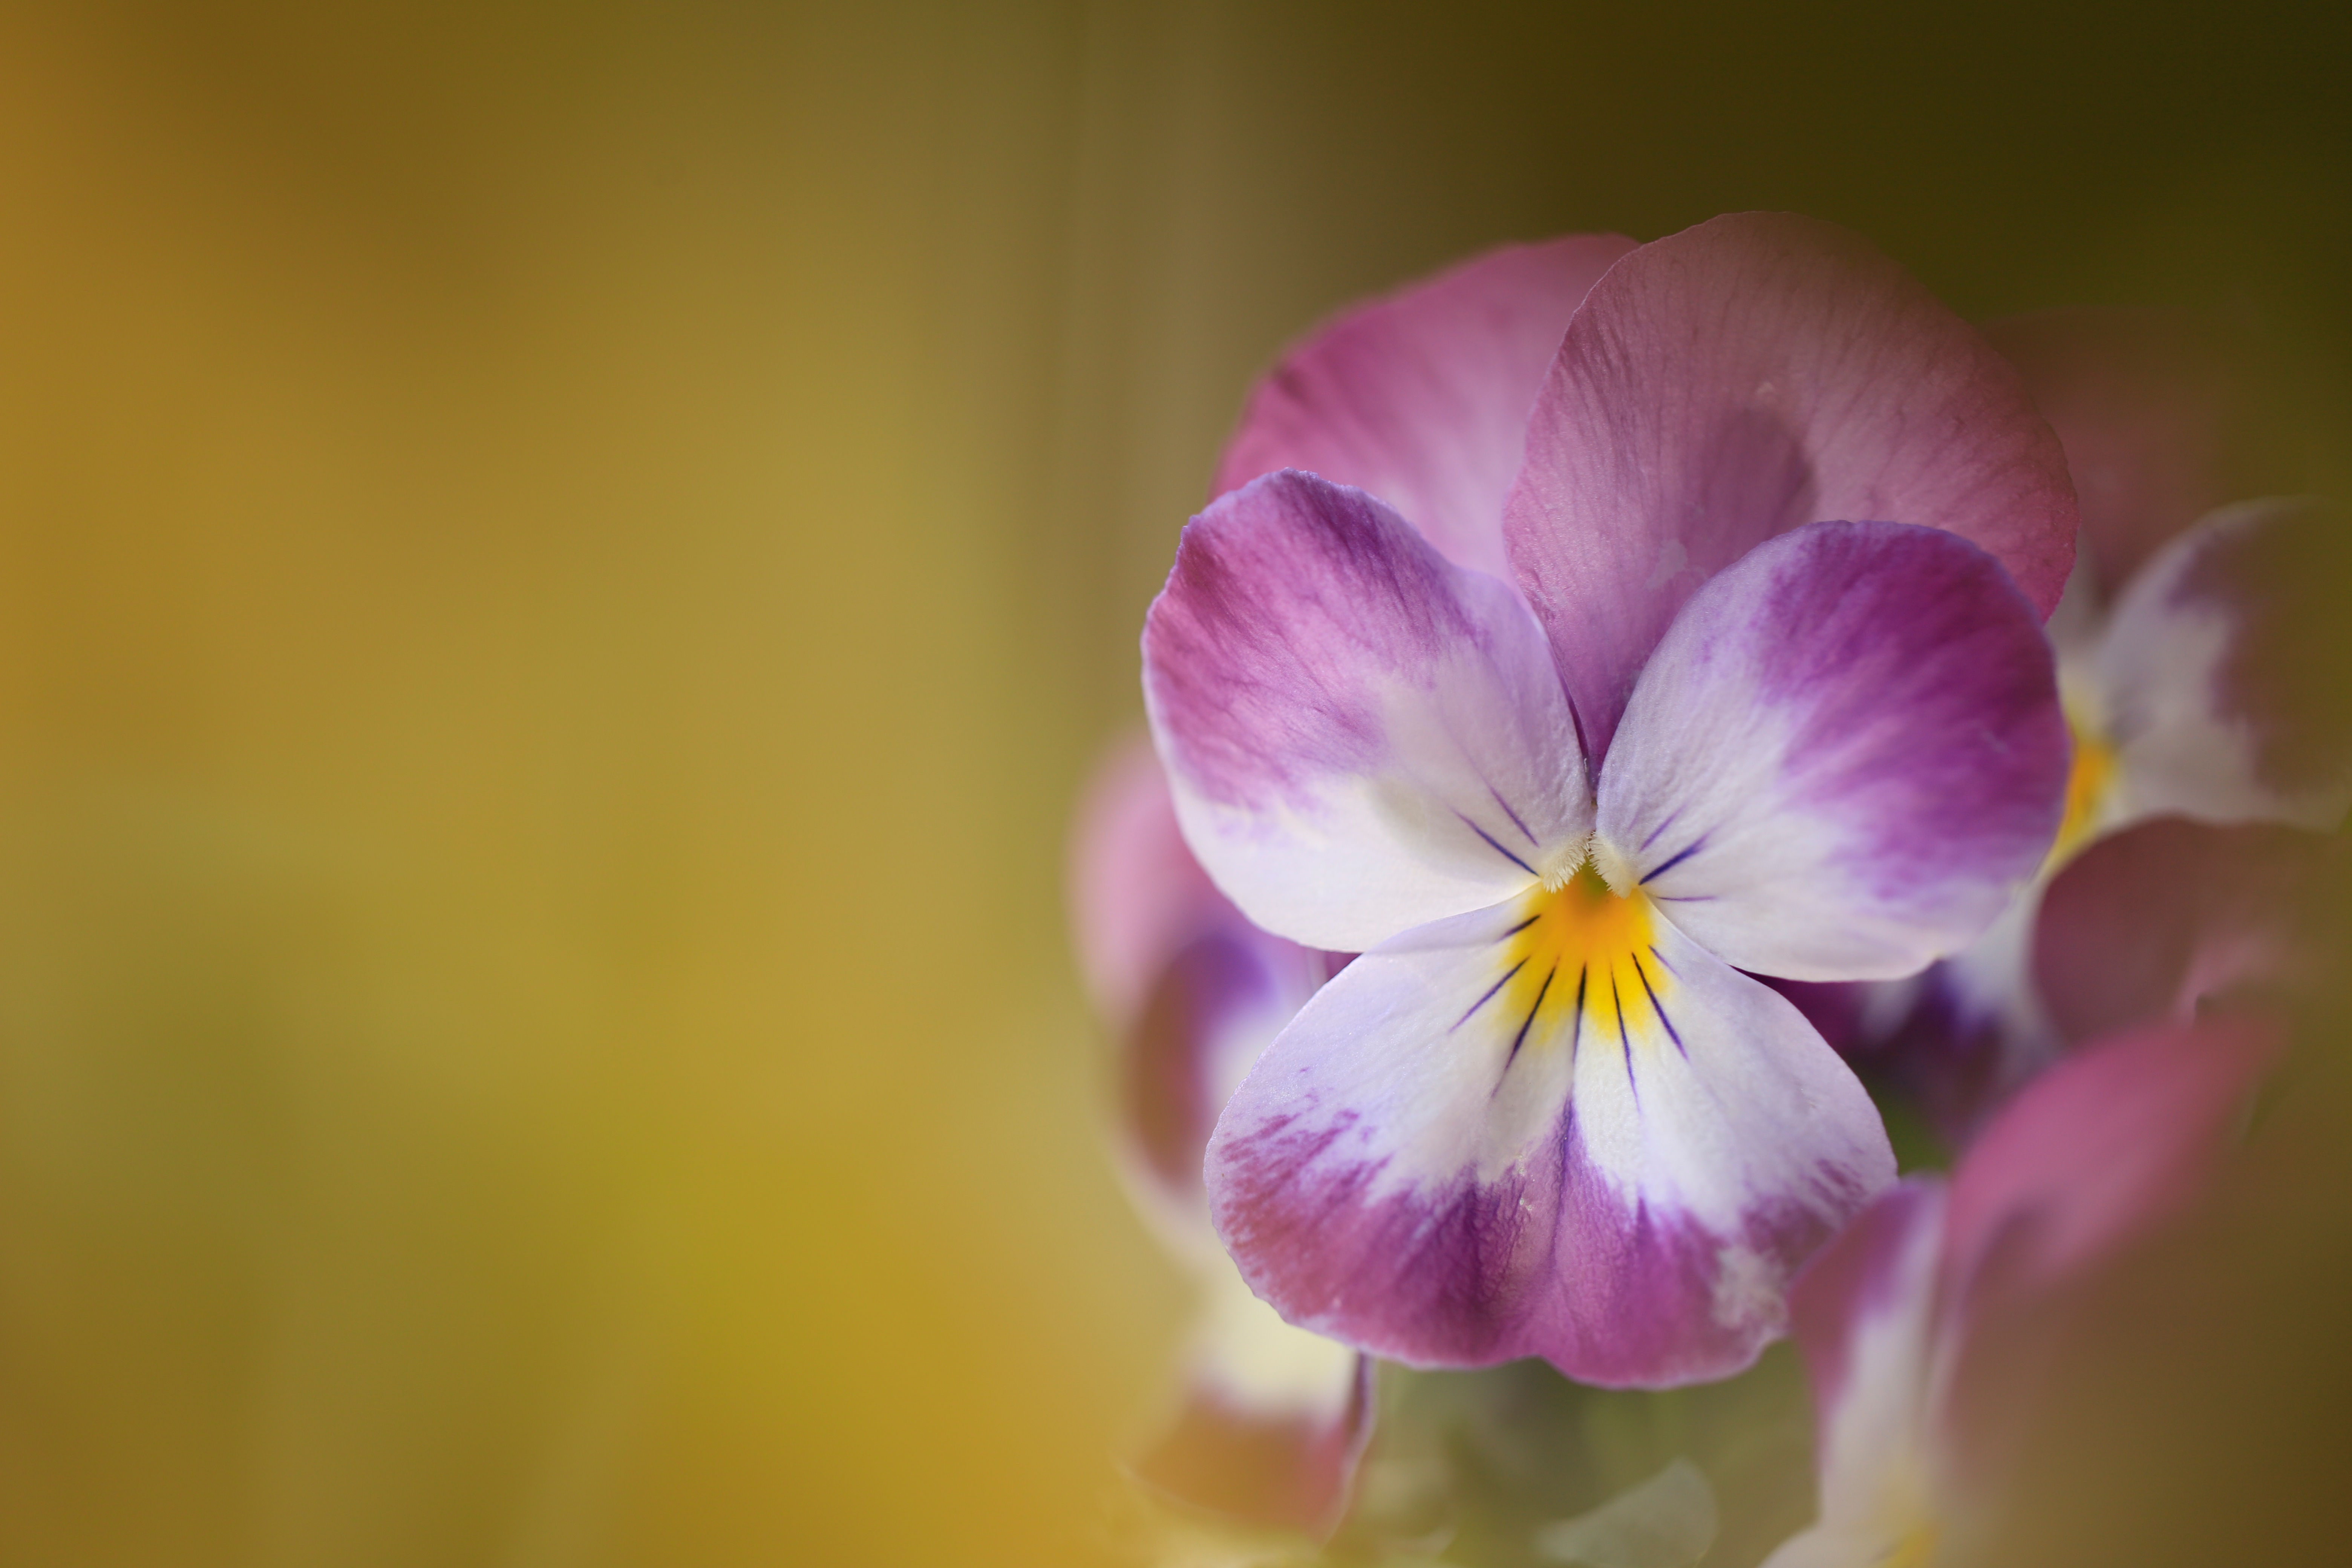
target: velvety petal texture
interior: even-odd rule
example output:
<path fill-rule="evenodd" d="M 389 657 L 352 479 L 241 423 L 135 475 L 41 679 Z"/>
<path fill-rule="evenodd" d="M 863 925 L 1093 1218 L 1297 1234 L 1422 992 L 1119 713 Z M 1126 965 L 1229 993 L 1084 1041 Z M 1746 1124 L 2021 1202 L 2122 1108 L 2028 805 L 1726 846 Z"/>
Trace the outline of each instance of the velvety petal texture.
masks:
<path fill-rule="evenodd" d="M 1573 848 L 1591 826 L 1591 799 L 1567 705 L 1538 627 L 1501 581 L 1451 565 L 1391 510 L 1366 493 L 1285 470 L 1218 500 L 1186 529 L 1169 583 L 1148 616 L 1144 642 L 1146 704 L 1188 841 L 1217 883 L 1258 925 L 1317 948 L 1357 952 L 1419 923 L 1490 905 L 1526 888 L 1550 859 Z"/>
<path fill-rule="evenodd" d="M 1528 422 L 1526 466 L 1506 505 L 1506 544 L 1521 585 L 1549 634 L 1593 759 L 1602 758 L 1649 652 L 1697 586 L 1767 537 L 1816 521 L 1886 521 L 1943 528 L 1978 543 L 2000 560 L 2041 614 L 2056 605 L 2071 565 L 2078 516 L 2062 448 L 2013 369 L 1982 338 L 1866 241 L 1842 228 L 1783 214 L 1722 216 L 1630 253 L 1593 287 L 1571 322 Z"/>
<path fill-rule="evenodd" d="M 1409 1363 L 1468 1366 L 1538 1353 L 1580 1381 L 1662 1386 L 1729 1373 L 1784 1329 L 1784 1289 L 1794 1267 L 1895 1174 L 1883 1128 L 1857 1082 L 1787 1000 L 1709 955 L 1643 900 L 1617 898 L 1588 872 L 1567 887 L 1423 929 L 1366 953 L 1328 984 L 1261 1058 L 1220 1120 L 1205 1164 L 1217 1226 L 1246 1279 L 1291 1321 Z"/>
<path fill-rule="evenodd" d="M 1897 523 L 1815 523 L 1772 539 L 1711 579 L 1685 606 L 1643 673 L 1601 778 L 1596 856 L 1614 857 L 1612 882 L 1643 887 L 1690 936 L 1738 967 L 1804 981 L 1886 978 L 1908 973 L 1973 940 L 2005 907 L 2046 854 L 2062 809 L 2069 747 L 2048 647 L 2033 610 L 1990 556 L 1953 533 Z"/>
<path fill-rule="evenodd" d="M 2324 830 L 2339 825 L 2352 801 L 2352 632 L 2336 590 L 2352 561 L 2352 541 L 2340 510 L 2311 500 L 2243 502 L 2217 511 L 2156 554 L 2118 600 L 2099 657 L 2107 724 L 2134 811 L 2173 812 L 2213 821 L 2279 820 Z"/>
<path fill-rule="evenodd" d="M 1398 293 L 1347 311 L 1287 353 L 1254 389 L 1219 468 L 1213 493 L 1219 496 L 1265 474 L 1295 468 L 1381 497 L 1456 564 L 1507 576 L 1501 532 L 1503 500 L 1521 466 L 1528 412 L 1573 312 L 1593 283 L 1633 242 L 1617 236 L 1577 236 L 1497 249 Z"/>

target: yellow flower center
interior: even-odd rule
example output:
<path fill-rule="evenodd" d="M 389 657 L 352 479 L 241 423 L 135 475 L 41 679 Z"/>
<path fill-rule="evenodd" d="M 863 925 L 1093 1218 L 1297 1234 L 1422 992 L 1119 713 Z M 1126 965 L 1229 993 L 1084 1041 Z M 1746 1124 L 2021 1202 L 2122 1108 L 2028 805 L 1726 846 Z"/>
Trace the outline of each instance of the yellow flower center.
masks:
<path fill-rule="evenodd" d="M 2066 789 L 2063 816 L 2044 867 L 2044 875 L 2055 869 L 2086 844 L 2099 827 L 2115 780 L 2116 763 L 2116 750 L 2105 736 L 2070 713 L 2067 720 L 2074 752 Z"/>
<path fill-rule="evenodd" d="M 1888 1553 L 1879 1560 L 1883 1568 L 1927 1568 L 1934 1562 L 1940 1532 L 1934 1523 L 1923 1521 L 1908 1530 L 1900 1537 Z"/>
<path fill-rule="evenodd" d="M 1522 921 L 1509 935 L 1502 961 L 1507 975 L 1501 987 L 1506 1016 L 1518 1031 L 1518 1043 L 1547 1037 L 1572 1021 L 1630 1043 L 1630 1033 L 1664 1027 L 1672 1034 L 1660 1005 L 1671 994 L 1672 975 L 1654 945 L 1655 923 L 1650 900 L 1636 888 L 1622 895 L 1614 892 L 1589 861 L 1552 889 L 1540 886 L 1528 892 L 1519 907 Z"/>

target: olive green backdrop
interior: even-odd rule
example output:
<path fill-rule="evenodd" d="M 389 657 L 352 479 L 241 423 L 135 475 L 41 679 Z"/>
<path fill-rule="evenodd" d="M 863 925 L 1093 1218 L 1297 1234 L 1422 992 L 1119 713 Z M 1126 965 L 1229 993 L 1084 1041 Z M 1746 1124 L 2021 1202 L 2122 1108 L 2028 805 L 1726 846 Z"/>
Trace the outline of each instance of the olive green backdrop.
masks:
<path fill-rule="evenodd" d="M 2269 323 L 2310 410 L 2341 412 L 2352 327 L 2352 159 L 2344 26 L 2315 7 L 878 5 L 9 5 L 0 16 L 0 1561 L 40 1564 L 1024 1564 L 1093 1562 L 1114 1534 L 1110 1453 L 1154 1388 L 1183 1302 L 1100 1163 L 1098 1049 L 1066 959 L 1057 894 L 1065 812 L 1090 755 L 1135 714 L 1133 635 L 1248 379 L 1283 342 L 1339 304 L 1495 241 L 1587 227 L 1654 237 L 1727 208 L 1783 205 L 1860 226 L 1969 314 L 2106 299 L 2216 303 Z M 2303 442 L 2307 483 L 2344 472 L 2334 447 Z"/>

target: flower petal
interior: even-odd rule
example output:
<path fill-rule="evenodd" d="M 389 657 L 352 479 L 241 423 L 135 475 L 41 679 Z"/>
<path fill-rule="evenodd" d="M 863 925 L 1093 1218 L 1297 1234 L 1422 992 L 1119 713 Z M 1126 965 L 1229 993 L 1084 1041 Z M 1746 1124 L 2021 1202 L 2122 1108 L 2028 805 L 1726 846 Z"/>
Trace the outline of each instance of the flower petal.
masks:
<path fill-rule="evenodd" d="M 2254 1082 L 2278 1053 L 2275 1030 L 2243 1019 L 2155 1026 L 2084 1047 L 2051 1067 L 1990 1123 L 1955 1172 L 1945 1243 L 1948 1278 L 1978 1295 L 1990 1283 L 1979 1277 L 1999 1247 L 2005 1290 L 2036 1288 L 2079 1270 L 2133 1239 L 2189 1196 Z"/>
<path fill-rule="evenodd" d="M 2318 501 L 2273 500 L 2224 507 L 2158 552 L 2120 597 L 2098 658 L 2127 807 L 2139 813 L 2173 812 L 2213 821 L 2278 820 L 2319 829 L 2334 828 L 2352 804 L 2352 640 L 2341 607 L 2349 545 L 2340 513 Z"/>
<path fill-rule="evenodd" d="M 1538 626 L 1504 583 L 1453 566 L 1381 501 L 1306 474 L 1285 470 L 1218 500 L 1187 529 L 1167 586 L 1149 614 L 1144 637 L 1145 700 L 1188 841 L 1220 887 L 1259 925 L 1318 948 L 1357 952 L 1423 921 L 1489 905 L 1528 886 L 1538 868 L 1590 828 L 1590 796 L 1567 706 Z"/>
<path fill-rule="evenodd" d="M 1570 318 L 1591 287 L 1634 242 L 1616 236 L 1576 236 L 1494 250 L 1420 284 L 1348 311 L 1285 355 L 1254 390 L 1219 468 L 1213 494 L 1222 495 L 1265 473 L 1294 468 L 1381 496 L 1455 563 L 1507 578 L 1501 535 L 1502 504 L 1523 459 L 1528 414 Z"/>
<path fill-rule="evenodd" d="M 1237 919 L 1203 933 L 1166 964 L 1142 1011 L 1122 1038 L 1118 1070 L 1117 1151 L 1140 1205 L 1173 1252 L 1223 1261 L 1210 1224 L 1202 1181 L 1202 1156 L 1218 1114 L 1254 1062 L 1316 990 L 1324 976 L 1321 957 L 1257 931 Z"/>
<path fill-rule="evenodd" d="M 2061 438 L 2080 507 L 2083 543 L 2100 581 L 2111 592 L 2128 581 L 2155 550 L 2230 498 L 2254 492 L 2242 479 L 2243 351 L 2221 321 L 2189 311 L 2144 308 L 2079 308 L 2037 312 L 1987 323 L 1984 335 L 2021 373 L 2036 404 Z"/>
<path fill-rule="evenodd" d="M 1867 242 L 1842 228 L 1785 215 L 1749 213 L 1717 218 L 1632 252 L 1594 287 L 1572 321 L 1529 420 L 1526 467 L 1506 506 L 1506 543 L 1521 584 L 1548 631 L 1594 760 L 1603 757 L 1643 664 L 1681 605 L 1706 578 L 1773 533 L 1819 520 L 1886 520 L 1947 528 L 1999 557 L 2042 615 L 2057 605 L 2072 560 L 2077 514 L 2062 450 L 2011 367 L 1978 334 Z"/>
<path fill-rule="evenodd" d="M 1815 1401 L 1823 1517 L 1850 1519 L 1868 1514 L 1871 1496 L 1889 1468 L 1924 1465 L 1928 1365 L 1946 1192 L 1939 1181 L 1913 1179 L 1882 1196 L 1809 1263 L 1790 1293 L 1792 1323 Z"/>
<path fill-rule="evenodd" d="M 1164 774 L 1147 738 L 1138 736 L 1117 746 L 1100 761 L 1082 796 L 1070 845 L 1067 900 L 1080 970 L 1097 1011 L 1115 1030 L 1128 1028 L 1169 959 L 1206 930 L 1241 921 L 1237 910 L 1218 892 L 1183 842 Z"/>
<path fill-rule="evenodd" d="M 1375 1415 L 1370 1363 L 1357 1352 L 1283 1322 L 1220 1257 L 1220 1279 L 1210 1287 L 1188 1351 L 1183 1397 L 1177 1412 L 1135 1467 L 1144 1482 L 1190 1505 L 1248 1522 L 1322 1533 L 1338 1522 Z"/>
<path fill-rule="evenodd" d="M 1581 877 L 1566 889 L 1432 925 L 1364 955 L 1324 988 L 1260 1059 L 1221 1118 L 1205 1162 L 1213 1215 L 1244 1276 L 1291 1321 L 1412 1364 L 1480 1365 L 1535 1353 L 1586 1383 L 1656 1386 L 1720 1377 L 1748 1363 L 1785 1325 L 1783 1286 L 1795 1267 L 1895 1174 L 1883 1127 L 1857 1081 L 1784 998 L 1719 963 L 1650 909 Z"/>
<path fill-rule="evenodd" d="M 1614 855 L 1693 938 L 1742 969 L 1808 981 L 1895 977 L 1964 945 L 1993 921 L 2042 860 L 2059 819 L 2069 751 L 2048 648 L 2032 609 L 1990 555 L 1949 532 L 1896 523 L 1818 523 L 1769 541 L 1709 582 L 1685 606 L 1643 672 L 1600 782 L 1596 852 Z"/>
<path fill-rule="evenodd" d="M 1868 1548 L 1817 1560 L 1870 1565 L 1890 1561 L 1889 1550 L 1935 1517 L 1937 1483 L 1930 1383 L 1945 1191 L 1939 1182 L 1913 1180 L 1885 1194 L 1808 1264 L 1790 1293 L 1794 1333 L 1805 1361 L 1816 1414 L 1820 1519 L 1810 1535 Z M 1773 1563 L 1816 1560 L 1784 1547 Z"/>
<path fill-rule="evenodd" d="M 2302 923 L 2304 896 L 2322 865 L 2343 855 L 2340 839 L 2273 825 L 2218 826 L 2166 816 L 2137 824 L 2095 844 L 2065 867 L 2043 894 L 2032 957 L 2035 983 L 2054 1024 L 2067 1038 L 2079 1041 L 2126 1028 L 2193 1019 L 2208 1005 L 2241 989 L 2283 983 L 2320 958 Z"/>
<path fill-rule="evenodd" d="M 2029 1416 L 2040 1376 L 2069 1331 L 2071 1287 L 2172 1218 L 2199 1195 L 2255 1082 L 2279 1054 L 2278 1031 L 2250 1018 L 2159 1026 L 2095 1043 L 2063 1058 L 2029 1085 L 1990 1122 L 1955 1171 L 1945 1226 L 1942 1269 L 1948 1356 L 1943 1416 L 1958 1471 L 1981 1482 L 2014 1449 L 2018 1423 Z"/>

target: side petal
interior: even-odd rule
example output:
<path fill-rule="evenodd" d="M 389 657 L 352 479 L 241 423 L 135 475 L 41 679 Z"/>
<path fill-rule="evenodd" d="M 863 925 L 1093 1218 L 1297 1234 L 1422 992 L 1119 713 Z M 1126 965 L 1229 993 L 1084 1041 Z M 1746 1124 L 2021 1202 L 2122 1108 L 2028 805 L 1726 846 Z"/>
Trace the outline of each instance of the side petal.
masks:
<path fill-rule="evenodd" d="M 1532 616 L 1501 581 L 1453 566 L 1379 500 L 1287 470 L 1221 498 L 1186 529 L 1168 584 L 1149 613 L 1143 641 L 1146 705 L 1188 842 L 1217 883 L 1256 924 L 1330 951 L 1359 951 L 1426 921 L 1484 907 L 1520 890 L 1590 827 L 1590 794 L 1564 697 Z"/>
<path fill-rule="evenodd" d="M 2274 820 L 2325 830 L 2339 825 L 2352 801 L 2352 635 L 2341 607 L 2352 562 L 2352 539 L 2336 509 L 2313 500 L 2278 500 L 2240 503 L 2212 514 L 2157 554 L 2122 594 L 2099 655 L 2098 668 L 2127 808 L 2139 813 L 2172 812 L 2218 822 Z"/>
<path fill-rule="evenodd" d="M 1644 670 L 1601 779 L 1595 855 L 1614 858 L 1613 882 L 1639 882 L 1694 939 L 1741 969 L 1803 980 L 1893 979 L 1961 947 L 1985 930 L 2038 867 L 2059 821 L 2070 753 L 2048 647 L 2032 608 L 1991 557 L 1950 532 L 1892 523 L 1820 523 L 1772 539 L 1714 578 L 1687 604 Z"/>
<path fill-rule="evenodd" d="M 2077 308 L 2041 311 L 1985 323 L 1985 336 L 2021 374 L 2028 389 L 2061 439 L 2080 507 L 2083 546 L 2101 583 L 2109 592 L 2128 581 L 2153 552 L 2225 500 L 2258 490 L 2246 480 L 2244 351 L 2222 321 L 2185 310 L 2142 308 Z"/>
<path fill-rule="evenodd" d="M 1217 890 L 1184 844 L 1164 774 L 1147 738 L 1138 736 L 1118 743 L 1098 763 L 1081 796 L 1068 847 L 1066 901 L 1082 977 L 1097 1014 L 1114 1029 L 1128 1028 L 1169 959 L 1207 929 L 1241 919 Z"/>
<path fill-rule="evenodd" d="M 1139 1479 L 1187 1505 L 1254 1524 L 1325 1534 L 1343 1512 L 1358 1462 L 1371 1434 L 1374 1413 L 1370 1361 L 1354 1351 L 1285 1323 L 1219 1258 L 1219 1277 L 1211 1282 L 1186 1354 L 1183 1389 L 1178 1409 L 1134 1466 Z"/>
<path fill-rule="evenodd" d="M 1497 249 L 1411 288 L 1346 312 L 1282 358 L 1252 392 L 1212 491 L 1220 496 L 1265 473 L 1294 468 L 1381 496 L 1456 564 L 1507 577 L 1501 534 L 1502 504 L 1523 459 L 1528 416 L 1567 325 L 1590 288 L 1634 242 L 1616 236 L 1577 236 Z"/>
<path fill-rule="evenodd" d="M 1537 1353 L 1580 1382 L 1654 1387 L 1721 1377 L 1745 1365 L 1785 1327 L 1784 1287 L 1794 1268 L 1895 1175 L 1879 1118 L 1850 1072 L 1784 998 L 1717 961 L 1648 908 L 1580 879 L 1568 888 L 1423 929 L 1363 956 L 1324 988 L 1260 1059 L 1221 1118 L 1205 1162 L 1213 1212 L 1229 1250 L 1254 1288 L 1292 1321 L 1390 1358 L 1423 1365 L 1481 1365 Z"/>
<path fill-rule="evenodd" d="M 1864 239 L 1840 227 L 1785 215 L 1750 213 L 1720 217 L 1632 252 L 1596 285 L 1573 320 L 1529 418 L 1526 466 L 1506 505 L 1506 543 L 1520 584 L 1548 631 L 1594 760 L 1603 757 L 1644 660 L 1696 587 L 1767 537 L 1813 521 L 1882 519 L 1943 528 L 1975 542 L 2000 560 L 2042 615 L 2057 605 L 2072 560 L 2077 517 L 2063 451 L 2012 368 L 1980 336 Z"/>
<path fill-rule="evenodd" d="M 2343 856 L 2339 839 L 2273 825 L 2218 826 L 2163 816 L 2134 825 L 2093 845 L 2065 867 L 2043 893 L 2032 954 L 2035 983 L 2053 1023 L 2068 1039 L 2081 1041 L 2127 1028 L 2191 1020 L 2205 1004 L 2224 1000 L 2238 990 L 2287 984 L 2322 962 L 2301 917 L 2306 894 L 2322 866 Z"/>

